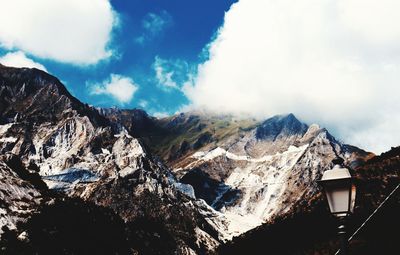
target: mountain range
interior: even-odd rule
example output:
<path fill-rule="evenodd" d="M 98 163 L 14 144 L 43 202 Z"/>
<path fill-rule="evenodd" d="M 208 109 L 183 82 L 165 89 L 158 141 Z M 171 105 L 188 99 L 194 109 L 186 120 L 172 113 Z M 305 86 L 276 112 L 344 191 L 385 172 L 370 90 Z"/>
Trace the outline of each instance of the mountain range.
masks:
<path fill-rule="evenodd" d="M 321 191 L 316 181 L 322 176 L 323 172 L 333 167 L 333 159 L 340 158 L 363 180 L 376 180 L 376 187 L 363 189 L 370 196 L 360 200 L 360 220 L 379 203 L 398 179 L 397 157 L 400 153 L 392 152 L 388 164 L 388 159 L 338 141 L 324 128 L 316 124 L 307 125 L 291 114 L 278 115 L 264 120 L 217 114 L 204 111 L 185 112 L 162 118 L 156 118 L 139 109 L 97 108 L 83 103 L 71 95 L 56 77 L 36 69 L 7 67 L 0 65 L 0 223 L 3 251 L 10 254 L 32 253 L 43 254 L 86 254 L 95 251 L 100 254 L 210 254 L 249 249 L 247 245 L 269 231 L 270 226 L 280 226 L 287 220 L 317 212 L 323 219 Z M 334 245 L 328 241 L 332 236 L 327 234 L 322 242 L 325 250 Z M 385 164 L 386 171 L 371 167 Z"/>

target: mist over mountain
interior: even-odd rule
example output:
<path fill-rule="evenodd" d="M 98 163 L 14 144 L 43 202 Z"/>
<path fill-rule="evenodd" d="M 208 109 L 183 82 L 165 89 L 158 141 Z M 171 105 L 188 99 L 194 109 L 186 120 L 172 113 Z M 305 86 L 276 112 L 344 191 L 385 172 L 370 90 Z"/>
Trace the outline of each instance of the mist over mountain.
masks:
<path fill-rule="evenodd" d="M 96 108 L 83 103 L 72 96 L 57 78 L 37 69 L 7 67 L 0 65 L 0 230 L 2 251 L 9 254 L 31 253 L 42 254 L 85 254 L 97 251 L 102 254 L 215 254 L 233 249 L 245 250 L 265 234 L 272 235 L 273 231 L 296 229 L 303 220 L 310 220 L 311 214 L 322 219 L 329 218 L 322 201 L 320 188 L 316 182 L 325 171 L 333 167 L 332 160 L 340 157 L 363 181 L 365 195 L 361 200 L 359 210 L 360 219 L 377 206 L 387 192 L 398 180 L 397 150 L 378 156 L 335 139 L 328 130 L 316 124 L 306 124 L 290 113 L 278 115 L 262 121 L 255 119 L 197 111 L 186 112 L 162 118 L 156 118 L 139 109 Z M 333 249 L 335 244 L 329 242 L 332 235 L 328 234 L 289 254 L 309 249 Z M 274 239 L 277 243 L 284 243 L 283 236 L 279 235 Z M 325 226 L 321 220 L 321 227 L 328 227 L 333 223 L 328 220 Z"/>

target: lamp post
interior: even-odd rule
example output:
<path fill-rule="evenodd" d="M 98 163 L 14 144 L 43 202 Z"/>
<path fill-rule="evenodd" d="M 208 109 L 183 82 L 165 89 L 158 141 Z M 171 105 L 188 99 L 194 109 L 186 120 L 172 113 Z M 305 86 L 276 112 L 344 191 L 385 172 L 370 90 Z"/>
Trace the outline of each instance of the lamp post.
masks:
<path fill-rule="evenodd" d="M 353 213 L 355 202 L 356 188 L 352 178 L 348 169 L 340 166 L 341 165 L 335 165 L 333 169 L 325 171 L 320 181 L 319 182 L 322 186 L 327 198 L 330 210 L 333 215 L 339 218 L 340 223 L 338 229 L 338 234 L 340 238 L 341 245 L 340 254 L 344 255 L 347 254 L 347 248 L 348 244 L 345 223 L 346 217 Z"/>

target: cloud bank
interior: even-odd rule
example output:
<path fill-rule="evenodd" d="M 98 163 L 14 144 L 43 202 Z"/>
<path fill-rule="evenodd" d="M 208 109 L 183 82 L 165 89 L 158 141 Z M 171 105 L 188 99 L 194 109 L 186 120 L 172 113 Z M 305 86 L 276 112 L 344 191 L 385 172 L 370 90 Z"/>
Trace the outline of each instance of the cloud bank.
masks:
<path fill-rule="evenodd" d="M 138 88 L 138 87 L 131 78 L 115 74 L 111 74 L 109 79 L 106 80 L 99 84 L 90 85 L 90 93 L 94 95 L 106 95 L 110 96 L 116 100 L 121 104 L 129 103 L 132 99 L 134 95 Z"/>
<path fill-rule="evenodd" d="M 26 56 L 23 52 L 19 51 L 15 52 L 12 52 L 8 53 L 3 56 L 0 57 L 0 63 L 6 66 L 17 67 L 21 67 L 36 68 L 47 72 L 47 69 L 41 64 L 34 61 Z"/>
<path fill-rule="evenodd" d="M 51 0 L 13 0 L 11 1 L 2 1 L 0 11 L 0 46 L 9 49 L 18 49 L 29 53 L 38 57 L 51 59 L 56 61 L 81 65 L 94 64 L 101 60 L 109 57 L 112 53 L 108 46 L 110 42 L 112 29 L 117 23 L 118 19 L 109 1 L 110 0 L 59 0 L 55 1 Z"/>
<path fill-rule="evenodd" d="M 377 1 L 365 0 L 302 0 L 298 1 L 280 0 L 240 0 L 226 13 L 223 25 L 215 38 L 208 47 L 209 59 L 197 67 L 198 74 L 194 84 L 186 85 L 184 89 L 185 93 L 192 102 L 193 106 L 215 111 L 251 114 L 263 118 L 276 114 L 292 112 L 305 121 L 319 123 L 325 126 L 336 136 L 345 142 L 376 152 L 380 152 L 400 144 L 400 100 L 398 100 L 400 91 L 400 16 L 396 14 L 400 7 L 400 2 L 388 0 Z"/>

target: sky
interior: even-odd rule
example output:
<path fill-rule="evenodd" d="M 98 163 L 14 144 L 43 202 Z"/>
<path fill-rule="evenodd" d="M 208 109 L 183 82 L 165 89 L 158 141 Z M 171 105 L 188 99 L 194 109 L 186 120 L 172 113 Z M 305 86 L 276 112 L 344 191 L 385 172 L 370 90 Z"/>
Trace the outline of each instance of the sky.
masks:
<path fill-rule="evenodd" d="M 117 0 L 113 1 L 105 0 L 0 0 L 0 62 L 7 65 L 36 67 L 49 72 L 59 78 L 73 95 L 82 101 L 91 105 L 102 107 L 143 108 L 153 115 L 164 115 L 174 113 L 190 102 L 180 88 L 196 67 L 205 57 L 204 50 L 223 23 L 224 15 L 234 1 L 230 0 L 184 0 Z"/>
<path fill-rule="evenodd" d="M 219 113 L 232 113 L 264 119 L 277 114 L 292 113 L 307 123 L 317 123 L 325 127 L 341 141 L 378 153 L 400 145 L 400 85 L 400 17 L 397 12 L 400 8 L 400 2 L 392 0 L 242 0 L 236 1 L 216 0 L 131 0 L 0 0 L 0 63 L 12 66 L 24 66 L 42 69 L 58 77 L 75 97 L 88 104 L 101 107 L 142 108 L 154 116 L 160 117 L 191 109 L 202 109 Z"/>

